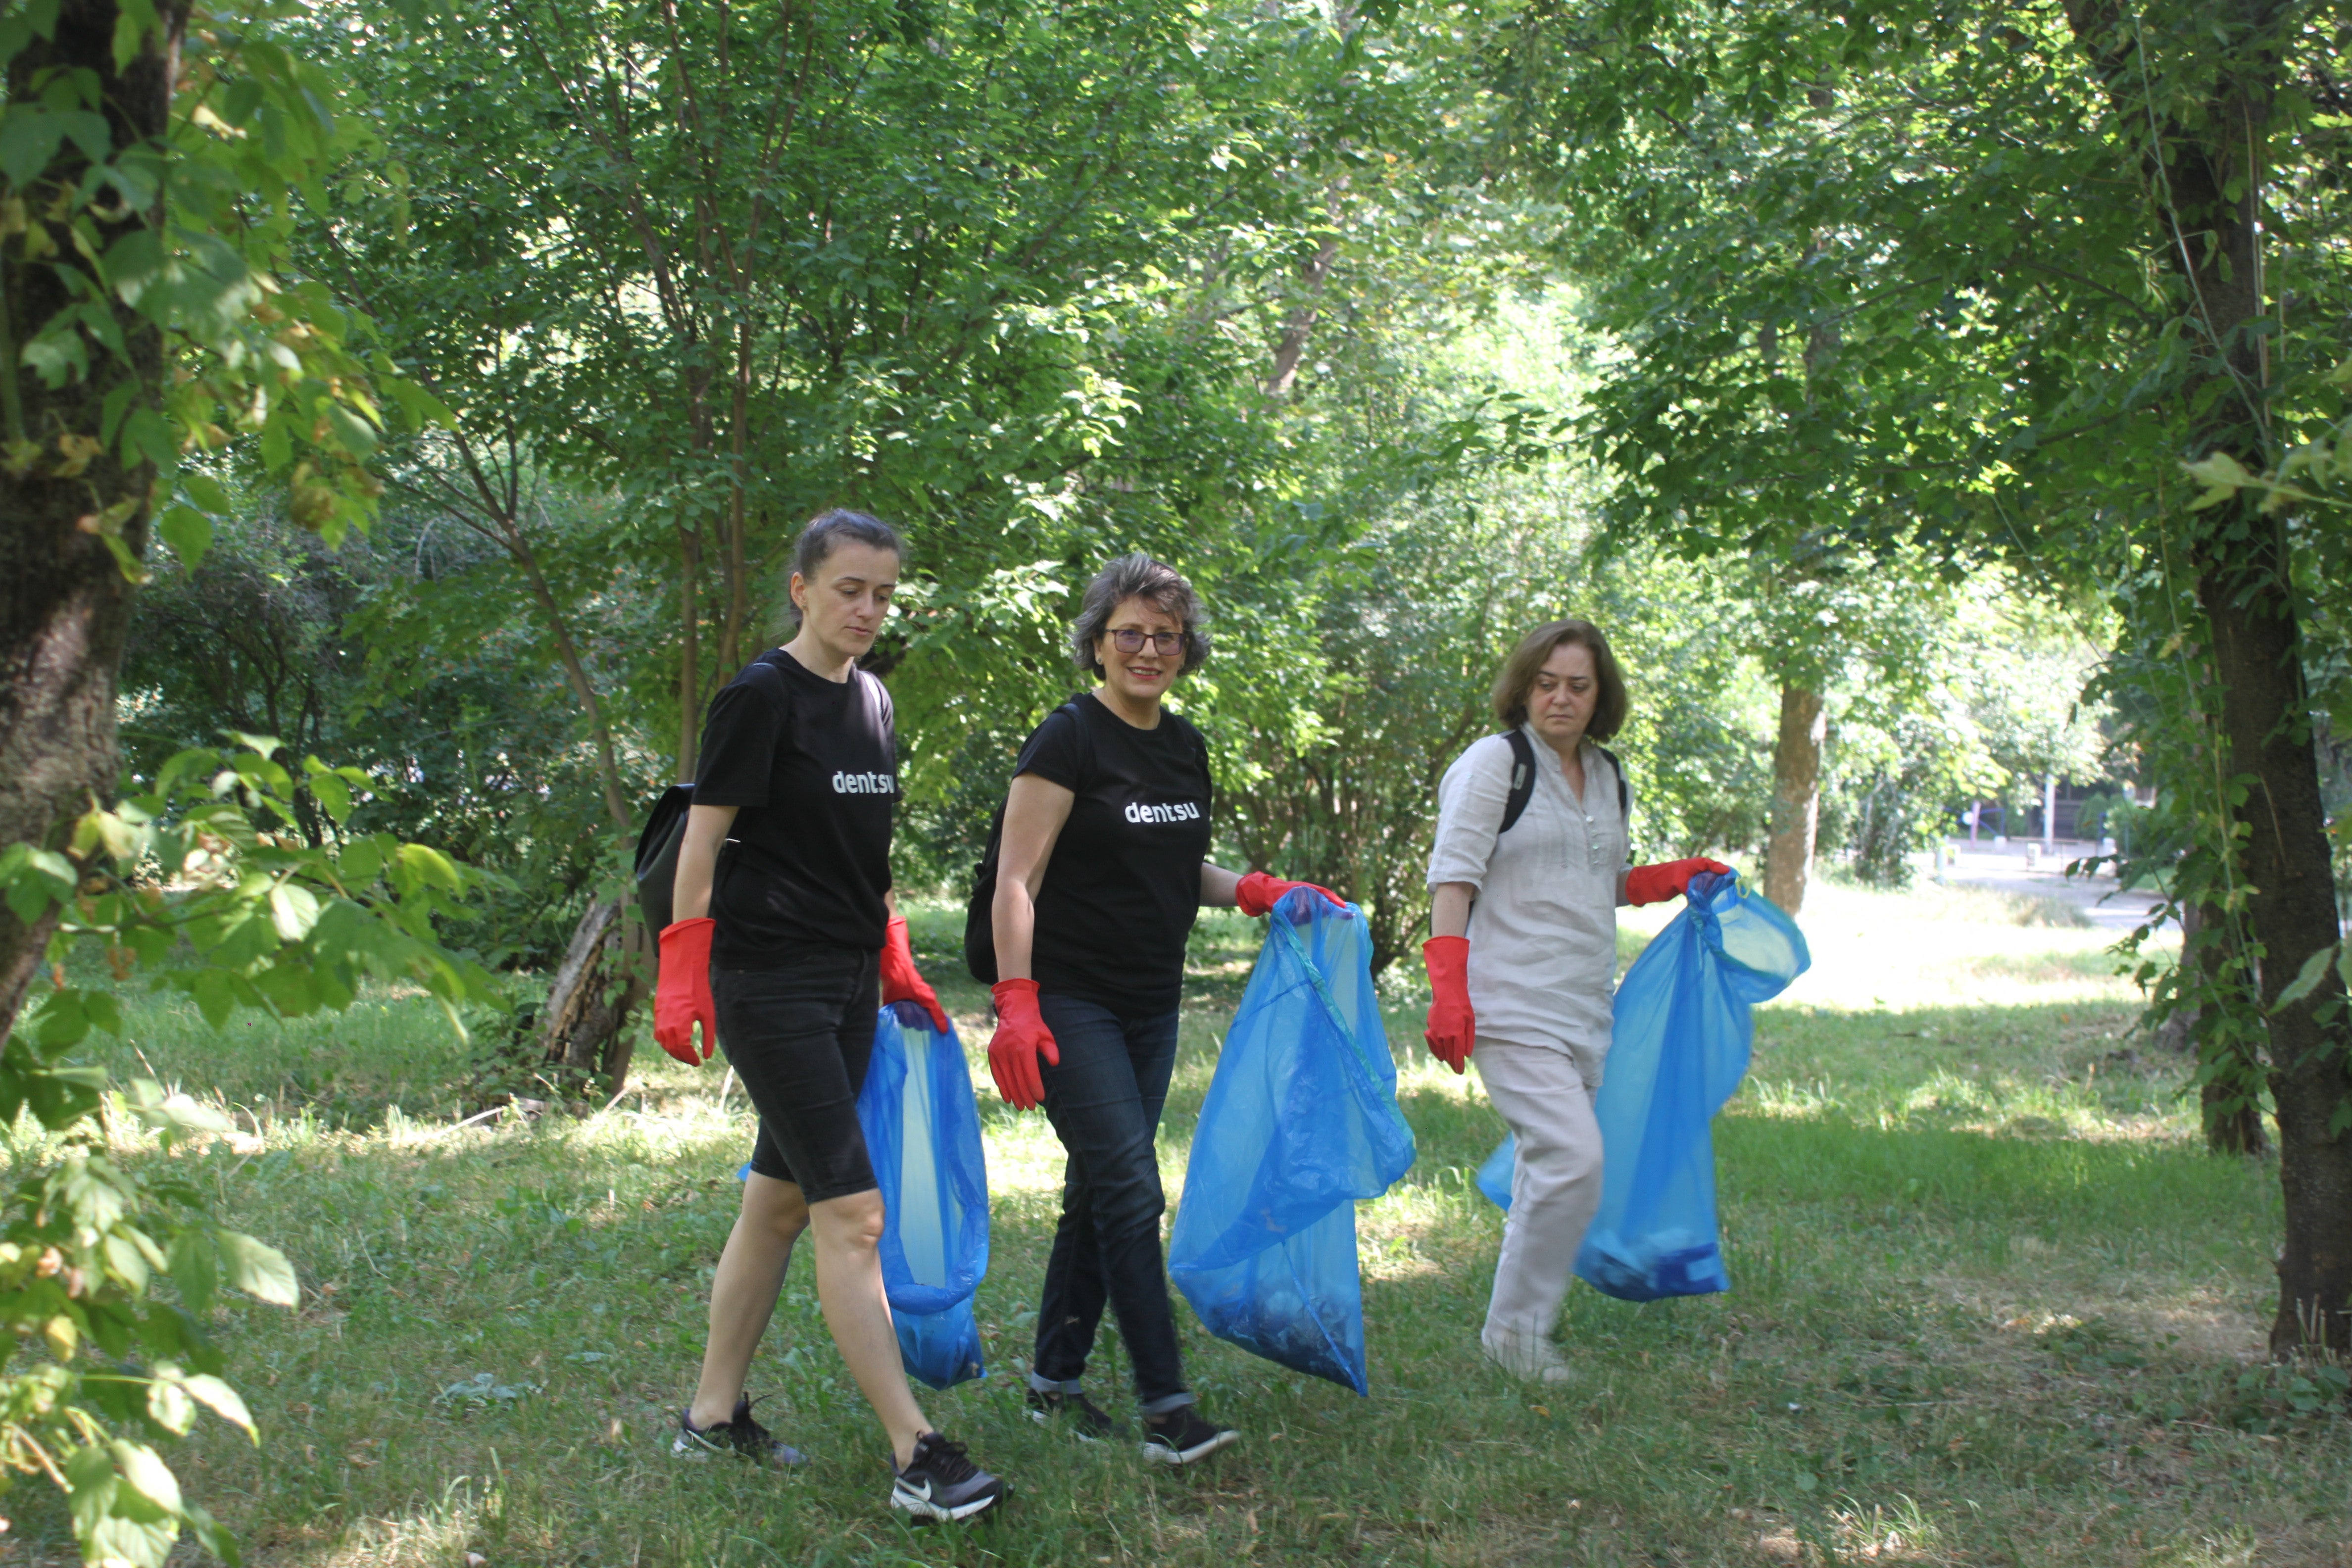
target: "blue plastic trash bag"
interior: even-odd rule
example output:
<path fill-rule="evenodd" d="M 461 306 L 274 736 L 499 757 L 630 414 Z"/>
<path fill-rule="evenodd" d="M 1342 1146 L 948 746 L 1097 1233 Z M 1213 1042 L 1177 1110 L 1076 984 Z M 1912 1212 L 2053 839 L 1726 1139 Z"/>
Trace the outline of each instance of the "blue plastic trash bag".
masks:
<path fill-rule="evenodd" d="M 1616 994 L 1612 1043 L 1592 1109 L 1604 1142 L 1602 1200 L 1576 1261 L 1576 1273 L 1608 1295 L 1636 1301 L 1728 1289 L 1716 1211 L 1711 1121 L 1744 1078 L 1750 1058 L 1753 1005 L 1776 995 L 1811 964 L 1806 941 L 1790 918 L 1759 895 L 1743 891 L 1735 877 L 1704 872 L 1691 880 L 1685 908 L 1630 967 Z M 1480 1190 L 1507 1211 L 1516 1147 L 1508 1137 L 1477 1174 Z"/>
<path fill-rule="evenodd" d="M 1475 1183 L 1480 1192 L 1507 1213 L 1512 1205 L 1512 1184 L 1516 1164 L 1516 1136 L 1507 1132 L 1505 1139 L 1476 1173 Z"/>
<path fill-rule="evenodd" d="M 1277 902 L 1262 952 L 1228 1033 L 1198 1123 L 1169 1252 L 1171 1276 L 1212 1333 L 1293 1369 L 1368 1393 L 1354 1204 L 1381 1194 L 1413 1163 L 1414 1140 L 1395 1102 L 1395 1074 L 1369 972 L 1370 937 L 1360 910 L 1337 910 L 1318 893 L 1301 889 Z"/>
<path fill-rule="evenodd" d="M 913 1003 L 900 1002 L 881 1009 L 871 1062 L 856 1107 L 887 1213 L 879 1259 L 907 1372 L 938 1389 L 985 1374 L 972 1298 L 989 1265 L 989 1223 L 985 1165 L 976 1105 L 962 1050 L 953 1032 L 934 1034 L 928 1013 Z"/>

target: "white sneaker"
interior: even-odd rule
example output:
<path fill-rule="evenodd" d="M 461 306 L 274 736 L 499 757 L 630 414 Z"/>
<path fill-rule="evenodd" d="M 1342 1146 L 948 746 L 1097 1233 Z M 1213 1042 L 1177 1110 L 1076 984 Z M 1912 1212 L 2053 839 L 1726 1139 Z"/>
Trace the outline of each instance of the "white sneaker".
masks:
<path fill-rule="evenodd" d="M 1481 1348 L 1488 1359 L 1515 1378 L 1559 1386 L 1579 1381 L 1580 1373 L 1546 1333 L 1499 1328 L 1489 1324 L 1481 1333 Z"/>

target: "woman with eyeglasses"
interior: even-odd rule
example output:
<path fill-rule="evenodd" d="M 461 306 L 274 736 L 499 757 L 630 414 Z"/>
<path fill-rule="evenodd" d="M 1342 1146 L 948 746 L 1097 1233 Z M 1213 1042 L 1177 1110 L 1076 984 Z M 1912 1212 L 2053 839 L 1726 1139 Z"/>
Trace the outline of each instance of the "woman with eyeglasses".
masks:
<path fill-rule="evenodd" d="M 1629 712 L 1627 688 L 1605 636 L 1590 622 L 1569 618 L 1539 626 L 1525 637 L 1497 673 L 1490 699 L 1503 731 L 1474 742 L 1449 768 L 1440 783 L 1437 827 L 1429 866 L 1433 935 L 1423 950 L 1433 993 L 1424 1039 L 1433 1054 L 1460 1074 L 1475 1050 L 1487 1096 L 1517 1140 L 1511 1203 L 1481 1342 L 1487 1356 L 1514 1375 L 1548 1384 L 1572 1381 L 1575 1371 L 1550 1337 L 1581 1243 L 1601 1197 L 1602 1144 L 1591 1105 L 1612 1040 L 1617 906 L 1650 904 L 1683 894 L 1693 875 L 1729 868 L 1706 858 L 1630 867 L 1629 793 L 1618 759 L 1600 744 L 1616 734 Z"/>
<path fill-rule="evenodd" d="M 1203 904 L 1263 915 L 1295 884 L 1255 871 L 1241 876 L 1208 862 L 1212 788 L 1206 743 L 1195 727 L 1162 706 L 1170 687 L 1210 652 L 1195 595 L 1175 570 L 1139 553 L 1112 561 L 1088 587 L 1070 640 L 1075 663 L 1099 682 L 1050 714 L 1021 749 L 995 839 L 993 893 L 983 864 L 972 926 L 992 937 L 993 966 L 978 943 L 967 942 L 976 976 L 992 984 L 998 1021 L 990 1047 L 991 1068 L 1002 1096 L 1019 1109 L 1043 1104 L 1067 1152 L 1062 1209 L 1045 1272 L 1027 1402 L 1033 1418 L 1091 1441 L 1115 1434 L 1119 1425 L 1087 1397 L 1081 1382 L 1105 1305 L 1116 1314 L 1142 1415 L 1146 1456 L 1174 1466 L 1194 1462 L 1237 1440 L 1239 1434 L 1206 1420 L 1184 1383 L 1160 1241 L 1163 1201 L 1155 1136 L 1175 1058 L 1186 941 Z"/>

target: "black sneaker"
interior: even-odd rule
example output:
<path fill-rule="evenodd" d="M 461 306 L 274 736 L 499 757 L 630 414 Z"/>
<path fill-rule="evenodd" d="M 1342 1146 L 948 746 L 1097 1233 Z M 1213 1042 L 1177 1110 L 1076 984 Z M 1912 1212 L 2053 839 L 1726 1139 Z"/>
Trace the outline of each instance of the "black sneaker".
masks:
<path fill-rule="evenodd" d="M 1157 1416 L 1148 1417 L 1142 1450 L 1146 1458 L 1174 1466 L 1192 1464 L 1239 1441 L 1242 1435 L 1236 1430 L 1213 1425 L 1200 1415 L 1196 1406 L 1188 1405 Z"/>
<path fill-rule="evenodd" d="M 809 1463 L 803 1453 L 780 1440 L 751 1415 L 751 1399 L 740 1397 L 728 1421 L 697 1428 L 691 1424 L 690 1412 L 681 1412 L 680 1428 L 671 1448 L 672 1458 L 692 1461 L 706 1461 L 716 1455 L 736 1455 L 778 1468 L 798 1468 Z"/>
<path fill-rule="evenodd" d="M 1117 1436 L 1119 1427 L 1116 1420 L 1080 1392 L 1041 1391 L 1032 1387 L 1027 1391 L 1026 1401 L 1030 1419 L 1044 1426 L 1064 1423 L 1071 1436 L 1089 1444 Z"/>
<path fill-rule="evenodd" d="M 937 1432 L 927 1432 L 919 1438 L 910 1459 L 903 1468 L 895 1466 L 890 1506 L 914 1516 L 914 1522 L 964 1521 L 998 1504 L 1004 1491 L 1001 1479 L 971 1464 L 964 1445 L 949 1440 Z"/>

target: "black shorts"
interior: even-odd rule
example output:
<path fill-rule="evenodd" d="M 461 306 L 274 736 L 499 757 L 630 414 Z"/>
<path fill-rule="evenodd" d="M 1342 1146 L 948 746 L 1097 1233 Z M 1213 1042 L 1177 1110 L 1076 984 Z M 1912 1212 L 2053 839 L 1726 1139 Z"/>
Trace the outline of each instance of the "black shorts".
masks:
<path fill-rule="evenodd" d="M 809 945 L 760 969 L 712 968 L 710 979 L 720 1045 L 759 1114 L 760 1125 L 750 1163 L 758 1174 L 798 1184 L 810 1204 L 873 1190 L 877 1187 L 856 1110 L 876 1034 L 879 1007 L 878 952 Z"/>

